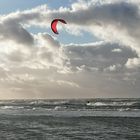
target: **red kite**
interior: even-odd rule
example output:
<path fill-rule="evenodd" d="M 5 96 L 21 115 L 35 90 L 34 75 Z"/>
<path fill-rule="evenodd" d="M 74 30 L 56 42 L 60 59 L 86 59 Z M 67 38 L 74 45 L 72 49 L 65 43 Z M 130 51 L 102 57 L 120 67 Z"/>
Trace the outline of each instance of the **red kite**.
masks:
<path fill-rule="evenodd" d="M 57 24 L 59 20 L 61 23 L 67 24 L 66 21 L 65 21 L 62 19 L 54 19 L 51 24 L 51 28 L 52 30 L 55 34 L 59 34 L 57 30 Z"/>

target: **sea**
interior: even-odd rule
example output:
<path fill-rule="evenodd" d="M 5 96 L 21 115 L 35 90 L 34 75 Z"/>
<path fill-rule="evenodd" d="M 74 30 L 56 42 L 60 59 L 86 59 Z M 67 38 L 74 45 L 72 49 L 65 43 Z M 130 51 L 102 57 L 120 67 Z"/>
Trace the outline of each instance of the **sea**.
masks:
<path fill-rule="evenodd" d="M 140 140 L 140 99 L 124 99 L 116 98 L 114 99 L 81 99 L 45 100 L 39 99 L 41 100 L 0 100 L 0 140 Z"/>

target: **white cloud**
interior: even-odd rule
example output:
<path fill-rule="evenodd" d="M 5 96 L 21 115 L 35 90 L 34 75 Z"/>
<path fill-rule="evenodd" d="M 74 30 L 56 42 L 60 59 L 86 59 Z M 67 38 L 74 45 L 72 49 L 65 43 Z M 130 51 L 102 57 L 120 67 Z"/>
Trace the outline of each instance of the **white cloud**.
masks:
<path fill-rule="evenodd" d="M 140 43 L 139 39 L 140 33 L 139 27 L 140 23 L 140 17 L 139 2 L 130 0 L 124 1 L 105 0 L 97 1 L 79 1 L 73 4 L 68 9 L 67 7 L 54 10 L 49 9 L 46 5 L 37 7 L 31 10 L 19 11 L 5 15 L 0 15 L 0 89 L 1 87 L 0 97 L 4 98 L 13 97 L 13 92 L 16 97 L 14 98 L 31 98 L 35 97 L 42 98 L 48 97 L 52 98 L 73 97 L 116 97 L 127 96 L 131 97 L 131 91 L 135 96 L 139 96 L 139 70 L 140 60 L 139 58 L 140 54 L 139 47 Z M 55 38 L 47 33 L 43 33 L 31 34 L 26 28 L 32 26 L 36 26 L 50 28 L 50 24 L 52 19 L 60 17 L 66 20 L 68 24 L 64 29 L 69 33 L 76 35 L 80 35 L 84 32 L 90 32 L 99 38 L 101 42 L 82 44 L 67 44 L 63 45 Z M 6 95 L 2 95 L 4 91 Z M 124 96 L 120 94 L 124 92 Z"/>
<path fill-rule="evenodd" d="M 133 69 L 138 68 L 140 68 L 140 58 L 132 58 L 128 59 L 128 60 L 126 64 L 126 67 L 131 69 L 135 68 Z"/>

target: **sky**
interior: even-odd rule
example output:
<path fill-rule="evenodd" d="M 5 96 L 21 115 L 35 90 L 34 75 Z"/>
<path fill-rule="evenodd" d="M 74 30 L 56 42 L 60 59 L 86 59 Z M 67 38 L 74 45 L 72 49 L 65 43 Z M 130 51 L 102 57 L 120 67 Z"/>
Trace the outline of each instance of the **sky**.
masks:
<path fill-rule="evenodd" d="M 140 37 L 140 31 L 139 27 L 140 23 L 140 3 L 136 0 L 66 0 L 19 0 L 6 0 L 4 1 L 0 1 L 0 99 L 35 99 L 39 98 L 44 99 L 80 98 L 140 98 Z M 65 25 L 58 23 L 58 27 L 59 35 L 54 34 L 51 29 L 51 21 L 56 18 L 62 18 L 68 23 Z"/>

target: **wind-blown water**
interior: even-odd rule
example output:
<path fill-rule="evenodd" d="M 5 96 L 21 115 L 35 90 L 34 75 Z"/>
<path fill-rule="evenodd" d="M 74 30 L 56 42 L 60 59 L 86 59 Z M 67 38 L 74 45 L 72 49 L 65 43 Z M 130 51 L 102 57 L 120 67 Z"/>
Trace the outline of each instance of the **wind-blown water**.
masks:
<path fill-rule="evenodd" d="M 140 99 L 82 99 L 77 100 L 16 100 L 0 101 L 0 140 L 20 140 L 18 139 L 27 140 L 68 140 L 72 139 L 77 140 L 91 140 L 140 140 Z"/>

